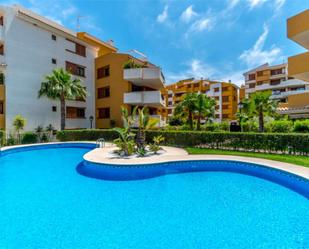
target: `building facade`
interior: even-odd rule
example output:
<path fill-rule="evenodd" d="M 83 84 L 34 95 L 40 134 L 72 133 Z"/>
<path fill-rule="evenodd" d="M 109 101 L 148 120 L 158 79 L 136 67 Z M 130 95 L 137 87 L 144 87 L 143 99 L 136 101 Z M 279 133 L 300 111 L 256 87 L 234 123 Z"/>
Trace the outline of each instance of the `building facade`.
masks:
<path fill-rule="evenodd" d="M 241 89 L 244 89 L 245 93 L 242 97 L 249 98 L 251 94 L 260 91 L 271 91 L 272 93 L 271 98 L 279 102 L 279 106 L 278 111 L 282 114 L 288 114 L 292 118 L 298 118 L 302 117 L 304 113 L 297 113 L 300 115 L 294 115 L 294 113 L 289 114 L 287 110 L 291 107 L 291 108 L 295 108 L 294 95 L 306 94 L 309 93 L 309 82 L 304 81 L 293 77 L 288 73 L 290 69 L 286 63 L 271 66 L 267 63 L 254 69 L 244 73 L 245 81 L 245 86 Z M 304 99 L 301 103 L 297 103 L 303 107 L 309 104 L 309 100 Z"/>
<path fill-rule="evenodd" d="M 299 44 L 299 45 L 308 50 L 309 50 L 309 9 L 297 15 L 292 17 L 287 20 L 287 34 L 288 38 Z M 309 91 L 292 96 L 287 100 L 289 105 L 283 106 L 280 111 L 296 118 L 309 118 Z M 288 64 L 289 70 L 288 75 L 297 79 L 305 81 L 309 86 L 309 52 L 307 51 L 305 52 L 288 58 Z"/>
<path fill-rule="evenodd" d="M 223 120 L 234 120 L 237 111 L 238 97 L 238 87 L 230 82 L 220 82 L 201 79 L 199 80 L 192 78 L 190 79 L 185 79 L 170 85 L 166 86 L 167 111 L 167 115 L 171 116 L 176 105 L 182 101 L 185 94 L 190 93 L 201 93 L 213 98 L 217 101 L 215 116 L 215 121 L 219 122 Z"/>
<path fill-rule="evenodd" d="M 96 128 L 110 128 L 116 126 L 123 126 L 121 111 L 121 107 L 127 108 L 130 113 L 135 106 L 143 107 L 144 106 L 148 107 L 151 119 L 156 119 L 159 127 L 165 125 L 165 118 L 162 114 L 165 110 L 165 101 L 160 89 L 164 89 L 165 80 L 161 69 L 157 66 L 151 63 L 145 58 L 138 58 L 129 53 L 119 53 L 115 47 L 100 43 L 97 39 L 84 33 L 79 33 L 78 36 L 82 39 L 91 44 L 99 45 L 101 48 L 98 56 L 95 60 L 95 98 L 96 120 Z"/>
<path fill-rule="evenodd" d="M 9 7 L 0 7 L 0 128 L 11 128 L 14 117 L 19 114 L 23 116 L 27 121 L 26 130 L 32 130 L 40 125 L 45 127 L 51 123 L 56 129 L 60 129 L 60 104 L 56 101 L 52 101 L 46 98 L 38 98 L 38 92 L 45 76 L 51 73 L 54 68 L 64 68 L 71 72 L 73 77 L 80 78 L 87 90 L 89 96 L 85 100 L 67 101 L 66 112 L 66 129 L 83 128 L 89 128 L 89 116 L 95 116 L 94 79 L 94 60 L 97 55 L 97 47 L 87 43 L 77 37 L 76 33 L 69 30 L 58 24 L 19 6 L 14 5 Z"/>

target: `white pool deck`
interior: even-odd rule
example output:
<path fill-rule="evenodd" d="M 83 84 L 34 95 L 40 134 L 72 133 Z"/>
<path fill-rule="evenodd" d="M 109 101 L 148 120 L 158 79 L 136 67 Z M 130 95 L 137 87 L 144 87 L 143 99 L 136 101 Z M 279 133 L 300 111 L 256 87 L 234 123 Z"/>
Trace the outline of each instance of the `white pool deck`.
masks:
<path fill-rule="evenodd" d="M 158 155 L 149 156 L 145 157 L 123 158 L 118 157 L 112 154 L 112 153 L 117 147 L 107 142 L 105 148 L 97 148 L 91 151 L 84 155 L 84 160 L 94 163 L 100 164 L 119 165 L 138 165 L 153 164 L 174 161 L 202 160 L 227 160 L 243 162 L 253 163 L 289 172 L 290 173 L 301 176 L 309 180 L 309 168 L 282 162 L 264 159 L 248 157 L 237 156 L 221 155 L 189 155 L 184 149 L 172 147 L 162 146 L 164 152 L 160 151 Z"/>
<path fill-rule="evenodd" d="M 97 148 L 89 152 L 84 155 L 84 160 L 94 163 L 100 164 L 119 165 L 130 165 L 153 164 L 174 161 L 202 160 L 227 160 L 243 162 L 253 163 L 276 169 L 282 170 L 293 174 L 298 175 L 309 180 L 309 168 L 288 163 L 258 158 L 246 157 L 240 156 L 218 155 L 189 155 L 184 149 L 173 147 L 162 146 L 164 152 L 160 151 L 158 155 L 144 157 L 124 158 L 120 158 L 110 153 L 117 148 L 112 144 L 107 142 L 104 148 Z M 22 147 L 35 146 L 45 145 L 52 144 L 63 144 L 59 142 L 54 142 L 51 143 L 23 145 L 2 147 L 0 150 L 3 151 L 10 149 Z M 94 142 L 86 142 L 66 142 L 69 143 L 89 143 L 94 144 Z"/>

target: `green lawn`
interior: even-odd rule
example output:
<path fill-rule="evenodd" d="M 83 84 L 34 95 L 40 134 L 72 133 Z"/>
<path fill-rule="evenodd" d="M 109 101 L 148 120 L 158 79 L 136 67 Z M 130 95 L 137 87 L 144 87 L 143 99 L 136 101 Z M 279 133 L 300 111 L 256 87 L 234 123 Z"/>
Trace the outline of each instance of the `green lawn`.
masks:
<path fill-rule="evenodd" d="M 194 148 L 190 147 L 185 149 L 190 153 L 188 154 L 210 154 L 215 155 L 213 154 L 220 155 L 225 155 L 242 156 L 260 158 L 278 161 L 295 164 L 298 165 L 302 166 L 309 167 L 309 157 L 305 156 L 284 155 L 272 154 L 267 154 L 251 152 L 241 152 L 237 151 L 221 150 L 217 149 L 199 148 Z"/>

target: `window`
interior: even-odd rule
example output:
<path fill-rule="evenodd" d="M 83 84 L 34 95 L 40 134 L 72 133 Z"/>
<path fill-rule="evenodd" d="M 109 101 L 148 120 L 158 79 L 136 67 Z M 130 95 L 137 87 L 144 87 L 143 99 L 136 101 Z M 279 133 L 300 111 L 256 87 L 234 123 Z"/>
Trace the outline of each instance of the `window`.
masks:
<path fill-rule="evenodd" d="M 271 75 L 276 75 L 283 74 L 284 73 L 284 69 L 282 68 L 277 69 L 271 70 Z"/>
<path fill-rule="evenodd" d="M 194 87 L 199 87 L 199 83 L 194 83 Z"/>
<path fill-rule="evenodd" d="M 101 78 L 110 76 L 110 67 L 108 66 L 103 66 L 105 67 L 98 68 L 97 71 L 97 79 L 100 79 Z"/>
<path fill-rule="evenodd" d="M 219 88 L 214 88 L 214 92 L 219 92 Z"/>
<path fill-rule="evenodd" d="M 69 42 L 72 43 L 71 46 L 72 48 L 74 45 L 74 49 L 73 50 L 69 49 L 66 49 L 66 51 L 85 57 L 86 57 L 86 47 L 84 45 L 77 43 L 76 42 L 69 39 L 65 39 Z"/>
<path fill-rule="evenodd" d="M 3 26 L 4 24 L 4 17 L 2 16 L 0 16 L 0 26 Z"/>
<path fill-rule="evenodd" d="M 276 85 L 280 84 L 281 80 L 280 82 L 280 79 L 276 80 L 271 80 L 270 85 Z"/>
<path fill-rule="evenodd" d="M 0 114 L 4 114 L 4 106 L 3 102 L 0 102 Z"/>
<path fill-rule="evenodd" d="M 259 77 L 264 75 L 264 71 L 258 71 L 257 74 L 258 78 Z"/>
<path fill-rule="evenodd" d="M 229 117 L 229 115 L 227 114 L 222 114 L 222 118 L 224 119 L 228 119 Z"/>
<path fill-rule="evenodd" d="M 223 86 L 222 91 L 228 91 L 228 87 L 224 87 Z"/>
<path fill-rule="evenodd" d="M 168 114 L 172 114 L 173 109 L 172 111 L 172 109 L 168 109 Z"/>
<path fill-rule="evenodd" d="M 52 106 L 52 112 L 57 112 L 57 107 L 56 106 Z"/>
<path fill-rule="evenodd" d="M 258 81 L 257 84 L 258 86 L 263 84 L 263 81 Z"/>
<path fill-rule="evenodd" d="M 109 119 L 110 117 L 110 108 L 99 108 L 98 111 L 98 119 Z"/>
<path fill-rule="evenodd" d="M 85 108 L 76 108 L 77 118 L 85 118 Z"/>
<path fill-rule="evenodd" d="M 249 80 L 255 80 L 256 76 L 255 78 L 255 74 L 249 74 Z"/>
<path fill-rule="evenodd" d="M 224 110 L 229 109 L 229 106 L 227 105 L 222 105 L 222 109 Z"/>
<path fill-rule="evenodd" d="M 168 106 L 172 106 L 173 104 L 170 100 L 168 103 Z"/>
<path fill-rule="evenodd" d="M 85 108 L 71 107 L 66 107 L 66 118 L 78 119 L 79 118 L 85 118 Z"/>
<path fill-rule="evenodd" d="M 229 100 L 229 96 L 222 96 L 222 102 L 228 102 Z"/>
<path fill-rule="evenodd" d="M 215 98 L 216 101 L 219 101 L 219 97 L 217 95 Z"/>
<path fill-rule="evenodd" d="M 215 114 L 215 118 L 219 119 L 217 118 L 219 118 L 219 114 Z"/>
<path fill-rule="evenodd" d="M 57 60 L 54 58 L 52 58 L 52 64 L 57 64 Z"/>
<path fill-rule="evenodd" d="M 97 91 L 97 97 L 98 99 L 105 98 L 110 96 L 110 87 L 101 87 L 103 88 L 98 88 Z"/>
<path fill-rule="evenodd" d="M 255 88 L 255 83 L 250 83 L 249 86 L 249 88 Z"/>
<path fill-rule="evenodd" d="M 0 44 L 0 55 L 4 55 L 4 45 L 2 44 Z"/>
<path fill-rule="evenodd" d="M 66 61 L 66 70 L 70 72 L 71 74 L 79 76 L 85 77 L 85 67 L 83 66 L 78 65 L 71 62 Z"/>
<path fill-rule="evenodd" d="M 52 34 L 51 37 L 52 40 L 56 41 L 57 39 L 56 35 Z"/>
<path fill-rule="evenodd" d="M 76 43 L 75 44 L 76 54 L 86 57 L 86 47 L 83 45 Z"/>

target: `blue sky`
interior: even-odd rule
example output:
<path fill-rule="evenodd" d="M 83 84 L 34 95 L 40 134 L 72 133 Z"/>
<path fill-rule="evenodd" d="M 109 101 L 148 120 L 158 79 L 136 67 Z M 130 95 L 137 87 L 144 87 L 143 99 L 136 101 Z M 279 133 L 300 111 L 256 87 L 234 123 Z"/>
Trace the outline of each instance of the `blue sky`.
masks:
<path fill-rule="evenodd" d="M 121 52 L 136 49 L 146 54 L 150 61 L 162 67 L 168 83 L 191 77 L 201 78 L 202 77 L 217 80 L 231 80 L 240 85 L 243 81 L 242 73 L 247 70 L 266 62 L 273 64 L 285 62 L 288 56 L 303 52 L 303 48 L 286 38 L 286 19 L 304 10 L 309 7 L 309 0 L 198 0 L 194 1 L 176 0 L 108 0 L 12 0 L 0 0 L 0 3 L 7 4 L 18 3 L 56 21 L 73 30 L 77 29 L 77 16 L 81 16 L 80 21 L 80 30 L 88 32 L 104 40 L 112 39 Z"/>

